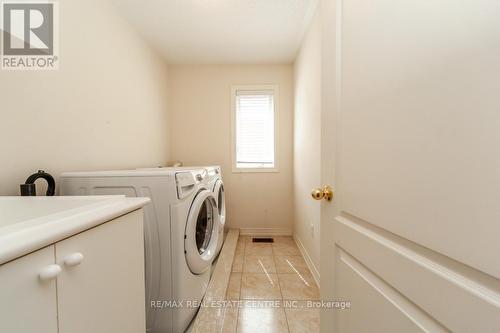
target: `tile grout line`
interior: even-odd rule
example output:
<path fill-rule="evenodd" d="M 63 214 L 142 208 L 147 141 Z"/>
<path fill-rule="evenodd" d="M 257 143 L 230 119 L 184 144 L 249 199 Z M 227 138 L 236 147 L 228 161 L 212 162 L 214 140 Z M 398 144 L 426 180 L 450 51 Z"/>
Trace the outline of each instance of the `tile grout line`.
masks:
<path fill-rule="evenodd" d="M 280 290 L 281 298 L 281 306 L 283 307 L 284 303 L 284 298 L 283 293 L 281 287 L 279 275 L 275 257 L 274 246 L 271 246 L 272 250 L 272 256 L 276 271 L 276 275 L 278 280 L 278 285 Z M 285 319 L 287 328 L 287 332 L 290 333 L 290 325 L 288 319 L 287 313 L 285 308 L 282 308 L 282 310 L 285 316 Z"/>
<path fill-rule="evenodd" d="M 245 258 L 246 254 L 246 240 L 245 238 L 245 243 L 243 247 L 243 256 L 242 261 L 243 259 L 242 267 L 242 271 L 240 274 L 240 283 L 238 297 L 238 306 L 236 314 L 236 326 L 234 332 L 237 333 L 238 333 L 238 326 L 240 310 L 241 292 L 242 286 L 242 282 L 244 267 Z M 238 237 L 238 241 L 240 240 Z"/>

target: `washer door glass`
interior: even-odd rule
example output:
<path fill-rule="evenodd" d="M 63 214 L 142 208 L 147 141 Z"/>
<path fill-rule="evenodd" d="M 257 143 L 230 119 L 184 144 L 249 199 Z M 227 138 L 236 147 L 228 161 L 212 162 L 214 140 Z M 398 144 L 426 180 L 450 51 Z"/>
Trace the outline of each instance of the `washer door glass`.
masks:
<path fill-rule="evenodd" d="M 203 202 L 201 209 L 198 214 L 196 228 L 196 243 L 198 250 L 199 254 L 204 254 L 210 244 L 214 226 L 214 217 L 212 204 L 208 198 Z"/>

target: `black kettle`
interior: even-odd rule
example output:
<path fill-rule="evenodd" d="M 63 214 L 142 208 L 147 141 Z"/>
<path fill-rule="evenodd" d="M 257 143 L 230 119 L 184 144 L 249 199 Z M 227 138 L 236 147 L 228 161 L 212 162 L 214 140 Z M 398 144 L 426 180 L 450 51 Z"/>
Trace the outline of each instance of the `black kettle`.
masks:
<path fill-rule="evenodd" d="M 44 170 L 39 170 L 38 172 L 28 177 L 25 183 L 20 185 L 20 190 L 21 196 L 36 196 L 36 188 L 35 181 L 40 178 L 42 178 L 46 180 L 48 184 L 47 193 L 46 191 L 46 196 L 55 196 L 55 181 L 53 177 L 49 174 L 43 171 Z"/>

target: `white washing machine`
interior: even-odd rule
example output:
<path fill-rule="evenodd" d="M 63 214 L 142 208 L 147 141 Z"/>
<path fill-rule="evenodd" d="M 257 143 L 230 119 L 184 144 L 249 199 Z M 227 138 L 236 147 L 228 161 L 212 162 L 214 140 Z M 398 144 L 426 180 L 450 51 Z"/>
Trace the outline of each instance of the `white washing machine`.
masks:
<path fill-rule="evenodd" d="M 191 167 L 188 166 L 184 167 L 177 167 L 176 170 L 180 170 L 203 169 L 204 171 L 202 174 L 203 179 L 203 183 L 207 184 L 208 189 L 211 189 L 216 199 L 217 206 L 219 213 L 219 235 L 217 248 L 216 253 L 216 257 L 219 254 L 224 242 L 225 238 L 226 207 L 225 200 L 225 190 L 220 166 L 207 166 Z M 154 168 L 141 168 L 136 170 L 154 170 L 169 169 L 165 167 L 156 167 Z"/>
<path fill-rule="evenodd" d="M 63 173 L 59 183 L 61 195 L 105 195 L 124 194 L 130 197 L 150 197 L 153 203 L 145 207 L 146 305 L 147 323 L 147 332 L 157 333 L 176 332 L 184 332 L 198 310 L 196 306 L 203 298 L 210 279 L 210 269 L 218 248 L 220 224 L 216 198 L 207 181 L 207 169 L 172 168 L 120 171 Z"/>

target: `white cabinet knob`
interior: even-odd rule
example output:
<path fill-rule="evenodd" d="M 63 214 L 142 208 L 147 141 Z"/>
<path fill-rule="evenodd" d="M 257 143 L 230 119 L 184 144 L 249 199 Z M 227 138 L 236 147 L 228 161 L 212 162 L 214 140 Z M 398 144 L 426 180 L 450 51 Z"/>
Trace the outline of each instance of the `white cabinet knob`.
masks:
<path fill-rule="evenodd" d="M 49 281 L 55 279 L 61 272 L 61 268 L 60 266 L 56 264 L 52 264 L 52 265 L 47 266 L 42 269 L 39 274 L 39 279 L 42 281 Z"/>
<path fill-rule="evenodd" d="M 72 254 L 71 254 L 66 257 L 65 256 L 64 263 L 65 265 L 70 267 L 79 265 L 80 264 L 81 264 L 84 258 L 84 255 L 81 253 L 77 252 Z"/>

